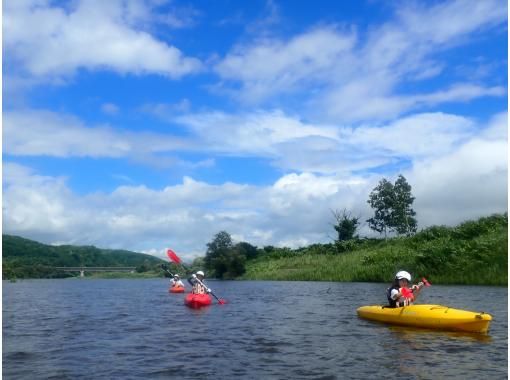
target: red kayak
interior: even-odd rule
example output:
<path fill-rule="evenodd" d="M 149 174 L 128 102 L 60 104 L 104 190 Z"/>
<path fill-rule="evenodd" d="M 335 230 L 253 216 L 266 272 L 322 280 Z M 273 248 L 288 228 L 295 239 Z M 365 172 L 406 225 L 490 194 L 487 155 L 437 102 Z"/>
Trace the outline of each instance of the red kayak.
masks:
<path fill-rule="evenodd" d="M 170 287 L 169 290 L 170 293 L 183 293 L 185 292 L 185 288 L 181 286 L 178 286 L 174 287 Z"/>
<path fill-rule="evenodd" d="M 207 294 L 196 294 L 190 293 L 188 294 L 187 294 L 184 300 L 185 305 L 191 308 L 198 308 L 211 305 L 212 301 L 211 297 Z"/>

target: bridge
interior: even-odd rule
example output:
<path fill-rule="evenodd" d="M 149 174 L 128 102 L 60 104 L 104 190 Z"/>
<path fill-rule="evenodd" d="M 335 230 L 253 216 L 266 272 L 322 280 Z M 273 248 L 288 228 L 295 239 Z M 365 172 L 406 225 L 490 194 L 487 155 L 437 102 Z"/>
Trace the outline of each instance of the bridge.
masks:
<path fill-rule="evenodd" d="M 80 277 L 84 277 L 85 271 L 90 272 L 127 272 L 134 273 L 136 268 L 137 267 L 90 267 L 82 266 L 80 267 L 55 267 L 55 269 L 60 271 L 67 272 L 80 272 Z"/>

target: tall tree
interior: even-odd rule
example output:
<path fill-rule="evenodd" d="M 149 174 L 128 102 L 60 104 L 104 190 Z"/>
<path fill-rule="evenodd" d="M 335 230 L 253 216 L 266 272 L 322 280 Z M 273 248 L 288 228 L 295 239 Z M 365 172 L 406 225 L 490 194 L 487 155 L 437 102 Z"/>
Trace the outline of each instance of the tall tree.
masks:
<path fill-rule="evenodd" d="M 220 277 L 221 279 L 223 273 L 227 271 L 227 266 L 226 259 L 228 252 L 232 250 L 233 244 L 230 234 L 225 231 L 221 231 L 215 235 L 212 241 L 207 244 L 207 249 L 205 258 L 204 262 L 207 269 L 214 271 L 216 277 Z"/>
<path fill-rule="evenodd" d="M 411 235 L 417 231 L 417 220 L 413 217 L 417 214 L 411 207 L 415 199 L 412 195 L 411 191 L 412 189 L 406 180 L 404 176 L 400 175 L 399 176 L 394 185 L 394 190 L 395 198 L 393 214 L 393 227 L 398 234 L 402 234 Z"/>
<path fill-rule="evenodd" d="M 374 210 L 374 216 L 367 220 L 370 228 L 380 233 L 384 232 L 385 238 L 391 227 L 392 223 L 391 220 L 394 201 L 394 191 L 392 183 L 383 178 L 370 194 L 367 202 Z"/>
<path fill-rule="evenodd" d="M 404 176 L 399 175 L 394 184 L 383 178 L 370 194 L 368 202 L 374 210 L 374 216 L 367 220 L 370 228 L 380 233 L 384 233 L 386 238 L 388 232 L 395 232 L 398 234 L 405 234 L 409 235 L 416 232 L 417 228 L 417 221 L 414 217 L 416 214 L 411 206 L 415 199 L 411 193 L 411 187 L 407 182 Z"/>
<path fill-rule="evenodd" d="M 225 231 L 221 231 L 215 235 L 214 239 L 206 245 L 208 247 L 204 261 L 206 268 L 213 271 L 216 278 L 234 278 L 244 273 L 245 269 L 246 256 L 242 250 L 242 248 L 246 248 L 244 245 L 240 246 L 234 246 L 230 235 Z"/>

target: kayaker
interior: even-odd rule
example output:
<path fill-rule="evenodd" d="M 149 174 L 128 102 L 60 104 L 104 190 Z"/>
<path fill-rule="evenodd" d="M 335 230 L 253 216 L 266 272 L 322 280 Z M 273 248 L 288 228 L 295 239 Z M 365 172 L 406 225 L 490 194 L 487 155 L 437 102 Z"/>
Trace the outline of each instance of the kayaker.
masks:
<path fill-rule="evenodd" d="M 192 274 L 192 275 L 188 280 L 188 281 L 192 286 L 192 291 L 190 291 L 194 294 L 206 294 L 211 293 L 211 289 L 205 286 L 205 284 L 203 283 L 205 275 L 203 271 L 197 271 L 196 274 Z"/>
<path fill-rule="evenodd" d="M 411 279 L 411 274 L 406 271 L 400 271 L 396 273 L 395 278 L 391 286 L 387 290 L 387 296 L 389 303 L 390 307 L 399 307 L 411 305 L 414 301 L 419 293 L 424 284 L 421 282 L 416 285 L 412 285 L 410 289 Z"/>
<path fill-rule="evenodd" d="M 177 274 L 175 274 L 173 278 L 172 278 L 170 282 L 172 288 L 173 287 L 184 287 L 184 285 L 180 278 L 181 277 Z"/>

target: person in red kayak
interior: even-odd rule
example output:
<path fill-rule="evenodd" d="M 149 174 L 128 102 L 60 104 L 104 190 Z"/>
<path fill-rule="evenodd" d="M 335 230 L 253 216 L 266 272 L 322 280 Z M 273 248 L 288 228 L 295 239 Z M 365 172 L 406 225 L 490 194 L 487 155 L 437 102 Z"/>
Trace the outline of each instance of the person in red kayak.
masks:
<path fill-rule="evenodd" d="M 411 282 L 411 274 L 406 271 L 400 271 L 396 273 L 395 278 L 391 286 L 387 290 L 387 296 L 389 303 L 389 307 L 399 307 L 411 305 L 419 294 L 420 289 L 425 285 L 422 281 L 416 285 L 412 285 L 410 288 Z"/>
<path fill-rule="evenodd" d="M 206 294 L 211 293 L 211 289 L 210 289 L 204 285 L 203 281 L 205 276 L 203 271 L 197 271 L 195 275 L 194 273 L 188 280 L 192 287 L 192 291 L 190 291 L 194 294 Z"/>
<path fill-rule="evenodd" d="M 184 287 L 184 285 L 180 278 L 181 277 L 177 274 L 176 273 L 170 282 L 171 287 Z"/>

